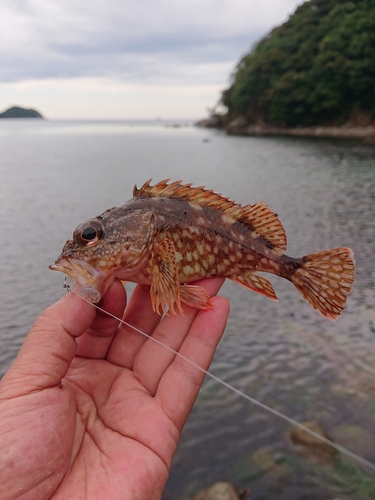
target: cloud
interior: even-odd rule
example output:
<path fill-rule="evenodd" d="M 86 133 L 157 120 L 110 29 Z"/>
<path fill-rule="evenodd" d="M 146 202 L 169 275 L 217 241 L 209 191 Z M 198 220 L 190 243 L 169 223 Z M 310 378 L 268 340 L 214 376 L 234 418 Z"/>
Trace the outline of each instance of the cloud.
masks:
<path fill-rule="evenodd" d="M 35 79 L 95 77 L 119 78 L 127 82 L 152 82 L 159 85 L 176 83 L 193 84 L 225 84 L 229 78 L 228 69 L 233 70 L 234 64 L 254 43 L 272 27 L 285 20 L 299 2 L 295 0 L 141 0 L 20 0 L 2 0 L 0 7 L 0 78 L 3 83 Z"/>
<path fill-rule="evenodd" d="M 273 27 L 281 24 L 302 0 L 0 0 L 0 111 L 12 105 L 37 108 L 48 118 L 190 118 L 198 118 L 206 115 L 208 106 L 214 106 L 229 81 L 236 64 L 244 53 Z"/>

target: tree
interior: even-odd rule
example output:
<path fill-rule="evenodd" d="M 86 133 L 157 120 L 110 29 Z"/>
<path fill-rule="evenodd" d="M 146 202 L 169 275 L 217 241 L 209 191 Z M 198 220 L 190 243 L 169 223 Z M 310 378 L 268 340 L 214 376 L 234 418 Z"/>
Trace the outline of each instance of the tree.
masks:
<path fill-rule="evenodd" d="M 260 41 L 253 50 L 242 58 L 233 74 L 231 86 L 222 93 L 222 102 L 228 109 L 229 116 L 235 114 L 244 116 L 250 121 L 256 116 L 261 116 L 263 121 L 274 124 L 291 126 L 342 123 L 354 114 L 364 111 L 375 119 L 375 0 L 311 0 L 298 7 L 286 23 L 275 29 Z"/>

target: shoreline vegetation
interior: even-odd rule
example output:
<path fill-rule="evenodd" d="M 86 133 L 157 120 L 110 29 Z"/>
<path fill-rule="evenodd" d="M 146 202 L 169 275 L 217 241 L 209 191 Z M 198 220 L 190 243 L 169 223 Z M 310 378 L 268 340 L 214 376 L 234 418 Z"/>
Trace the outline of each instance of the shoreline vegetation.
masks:
<path fill-rule="evenodd" d="M 209 119 L 198 121 L 197 126 L 213 127 L 225 130 L 228 134 L 257 136 L 272 135 L 358 139 L 370 144 L 375 144 L 375 0 L 309 0 L 299 6 L 284 24 L 275 28 L 258 42 L 238 63 L 231 77 L 231 83 L 222 93 L 220 100 L 211 112 Z"/>

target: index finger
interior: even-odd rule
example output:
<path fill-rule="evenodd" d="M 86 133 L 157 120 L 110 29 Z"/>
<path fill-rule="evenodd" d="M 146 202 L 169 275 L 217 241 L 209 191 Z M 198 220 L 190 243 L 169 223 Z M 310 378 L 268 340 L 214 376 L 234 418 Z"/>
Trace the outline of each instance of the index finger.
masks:
<path fill-rule="evenodd" d="M 96 313 L 94 308 L 74 293 L 68 293 L 41 314 L 27 336 L 13 364 L 3 379 L 9 384 L 3 384 L 2 396 L 7 397 L 4 392 L 8 386 L 11 393 L 11 397 L 15 397 L 58 385 L 65 376 L 69 368 L 77 349 L 76 338 L 83 334 L 93 321 Z"/>

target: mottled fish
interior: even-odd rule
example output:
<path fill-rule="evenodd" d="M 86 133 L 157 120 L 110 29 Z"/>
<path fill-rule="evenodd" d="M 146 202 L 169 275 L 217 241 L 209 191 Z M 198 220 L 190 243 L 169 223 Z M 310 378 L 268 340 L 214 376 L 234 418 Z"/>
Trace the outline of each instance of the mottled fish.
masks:
<path fill-rule="evenodd" d="M 153 309 L 159 313 L 182 311 L 181 302 L 204 310 L 213 307 L 204 288 L 190 283 L 199 279 L 214 276 L 223 276 L 273 300 L 277 300 L 273 285 L 260 272 L 275 274 L 292 282 L 309 304 L 326 318 L 336 319 L 343 309 L 354 280 L 354 264 L 353 253 L 348 247 L 325 250 L 298 258 L 289 257 L 284 253 L 286 249 L 286 234 L 277 216 L 262 202 L 243 206 L 202 187 L 193 187 L 180 181 L 169 183 L 166 179 L 151 187 L 149 179 L 139 190 L 135 185 L 132 199 L 120 206 L 109 209 L 102 214 L 79 225 L 74 232 L 73 239 L 67 241 L 60 256 L 50 269 L 62 271 L 78 282 L 92 302 L 98 302 L 115 278 L 149 285 Z"/>

